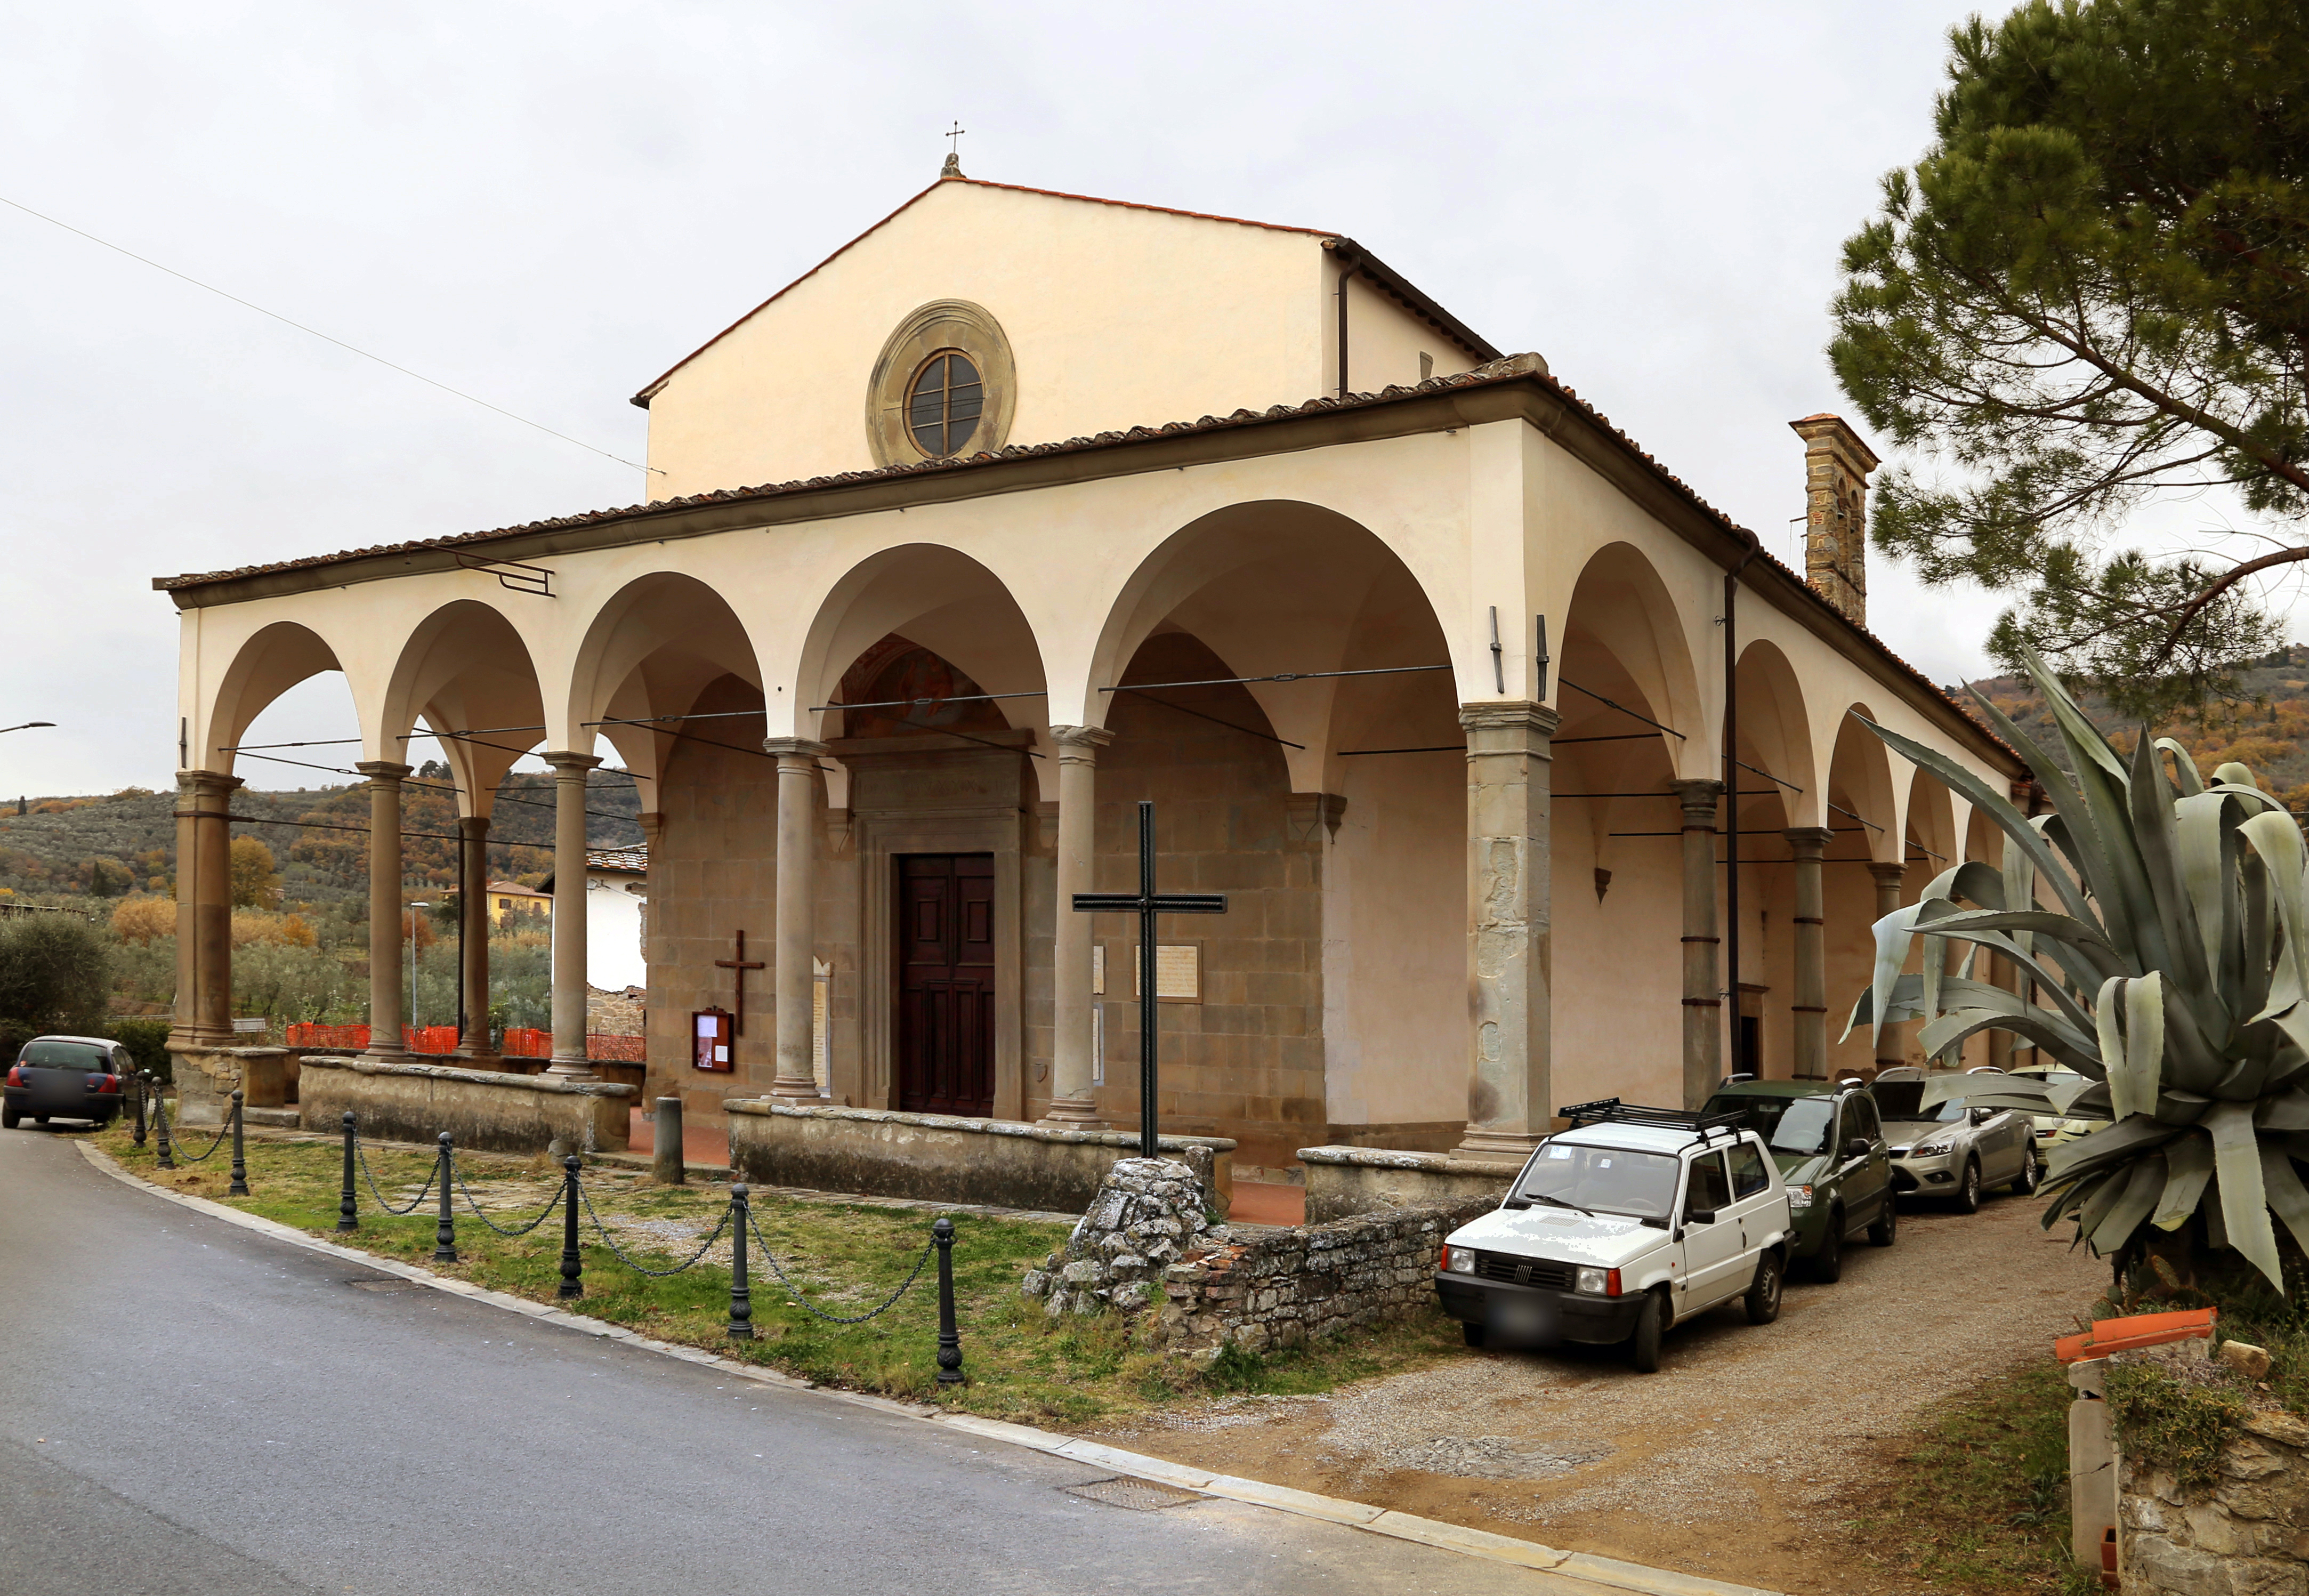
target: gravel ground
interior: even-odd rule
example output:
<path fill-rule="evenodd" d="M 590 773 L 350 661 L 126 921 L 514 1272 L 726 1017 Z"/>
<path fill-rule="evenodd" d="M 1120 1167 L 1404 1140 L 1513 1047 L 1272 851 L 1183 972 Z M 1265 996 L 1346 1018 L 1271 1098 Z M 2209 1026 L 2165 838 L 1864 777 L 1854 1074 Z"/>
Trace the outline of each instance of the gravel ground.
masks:
<path fill-rule="evenodd" d="M 2075 1328 L 2107 1279 L 2104 1266 L 2037 1227 L 2039 1200 L 1994 1197 L 1974 1217 L 1920 1204 L 1904 1210 L 1898 1245 L 1887 1250 L 1853 1243 L 1838 1284 L 1790 1283 L 1777 1323 L 1752 1328 L 1734 1303 L 1669 1333 L 1659 1374 L 1637 1375 L 1614 1349 L 1467 1353 L 1463 1359 L 1312 1398 L 1235 1398 L 1154 1417 L 1101 1437 L 1175 1459 L 1570 1547 L 1795 1592 L 1855 1590 L 1850 1570 L 1822 1566 L 1821 1536 L 1837 1523 L 1832 1505 L 1868 1467 L 1868 1442 L 1905 1429 L 1924 1409 L 2028 1357 L 2048 1356 L 2051 1339 Z"/>

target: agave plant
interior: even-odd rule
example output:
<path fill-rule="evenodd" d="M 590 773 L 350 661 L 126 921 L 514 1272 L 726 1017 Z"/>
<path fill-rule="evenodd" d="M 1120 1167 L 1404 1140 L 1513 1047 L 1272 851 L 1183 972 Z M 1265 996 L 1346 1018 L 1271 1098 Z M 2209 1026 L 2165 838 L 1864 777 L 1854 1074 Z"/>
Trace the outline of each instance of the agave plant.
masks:
<path fill-rule="evenodd" d="M 2052 814 L 2026 817 L 1992 785 L 1940 753 L 1877 725 L 1877 735 L 1993 820 L 2008 837 L 2002 868 L 1968 862 L 1939 875 L 1916 902 L 1877 922 L 1875 975 L 1846 1028 L 1920 1019 L 1927 1055 L 1950 1051 L 1976 1032 L 2003 1029 L 2090 1080 L 2067 1113 L 2113 1123 L 2054 1151 L 2044 1226 L 2073 1216 L 2080 1238 L 2119 1265 L 2147 1253 L 2232 1248 L 2280 1289 L 2286 1287 L 2272 1210 L 2301 1249 L 2309 1250 L 2309 1193 L 2293 1160 L 2309 1158 L 2309 908 L 2301 827 L 2242 764 L 2223 764 L 2206 784 L 2184 747 L 2142 732 L 2129 759 L 2104 737 L 2039 658 L 2027 667 L 2050 705 L 2066 757 L 2065 768 L 1984 698 L 1980 707 L 2051 797 Z M 2006 956 L 2028 977 L 2022 994 L 1971 976 L 1973 956 L 1983 948 Z M 1924 938 L 1920 973 L 1901 974 L 1915 939 Z"/>

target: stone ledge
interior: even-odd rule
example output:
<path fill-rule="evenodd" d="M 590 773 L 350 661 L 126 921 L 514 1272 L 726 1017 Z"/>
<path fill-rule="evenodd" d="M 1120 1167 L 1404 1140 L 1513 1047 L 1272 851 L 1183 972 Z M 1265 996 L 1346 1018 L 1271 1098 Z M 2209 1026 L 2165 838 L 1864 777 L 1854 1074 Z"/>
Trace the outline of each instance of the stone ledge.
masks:
<path fill-rule="evenodd" d="M 1312 1226 L 1376 1212 L 1483 1198 L 1499 1201 L 1521 1167 L 1521 1161 L 1469 1159 L 1445 1153 L 1332 1145 L 1297 1149 L 1306 1172 L 1305 1219 Z"/>
<path fill-rule="evenodd" d="M 1064 1130 L 1035 1123 L 843 1106 L 784 1103 L 771 1099 L 731 1099 L 723 1101 L 725 1113 L 894 1124 L 977 1134 L 1014 1137 L 1056 1143 L 1137 1149 L 1140 1144 L 1137 1132 Z M 1231 1153 L 1238 1144 L 1231 1139 L 1163 1135 L 1158 1137 L 1158 1147 L 1170 1151 L 1198 1148 Z"/>
<path fill-rule="evenodd" d="M 455 1081 L 503 1090 L 622 1097 L 636 1097 L 639 1089 L 629 1085 L 601 1080 L 573 1080 L 542 1075 L 528 1075 L 437 1065 L 382 1061 L 341 1055 L 310 1054 L 300 1056 L 300 1066 L 325 1070 L 346 1070 L 363 1076 L 399 1076 Z"/>
<path fill-rule="evenodd" d="M 1344 1144 L 1297 1149 L 1297 1156 L 1303 1164 L 1365 1168 L 1414 1170 L 1447 1175 L 1465 1175 L 1510 1178 L 1521 1168 L 1523 1160 L 1484 1160 L 1459 1158 L 1453 1154 L 1368 1148 Z"/>

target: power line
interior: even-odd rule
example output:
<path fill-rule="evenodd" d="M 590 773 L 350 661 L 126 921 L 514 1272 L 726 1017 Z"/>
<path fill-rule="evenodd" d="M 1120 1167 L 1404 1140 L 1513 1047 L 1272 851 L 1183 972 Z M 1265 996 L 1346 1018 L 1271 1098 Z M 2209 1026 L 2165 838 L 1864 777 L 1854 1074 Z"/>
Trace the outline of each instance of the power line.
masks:
<path fill-rule="evenodd" d="M 287 325 L 475 404 L 630 468 L 665 475 L 661 469 L 628 460 L 384 358 L 203 282 L 0 195 L 0 203 Z"/>

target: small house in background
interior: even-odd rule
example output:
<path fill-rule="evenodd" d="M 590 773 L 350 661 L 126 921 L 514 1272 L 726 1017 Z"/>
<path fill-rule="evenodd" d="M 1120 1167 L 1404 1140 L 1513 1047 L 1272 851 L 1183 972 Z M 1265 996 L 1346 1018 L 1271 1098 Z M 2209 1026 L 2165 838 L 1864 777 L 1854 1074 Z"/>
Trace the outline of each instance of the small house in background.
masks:
<path fill-rule="evenodd" d="M 507 880 L 492 881 L 487 887 L 488 912 L 492 924 L 503 926 L 524 918 L 550 921 L 551 895 Z"/>
<path fill-rule="evenodd" d="M 640 846 L 627 848 L 589 849 L 586 855 L 586 984 L 595 991 L 618 992 L 648 984 L 644 941 L 646 928 L 647 847 Z M 550 896 L 555 883 L 550 876 L 542 883 L 540 896 Z"/>

